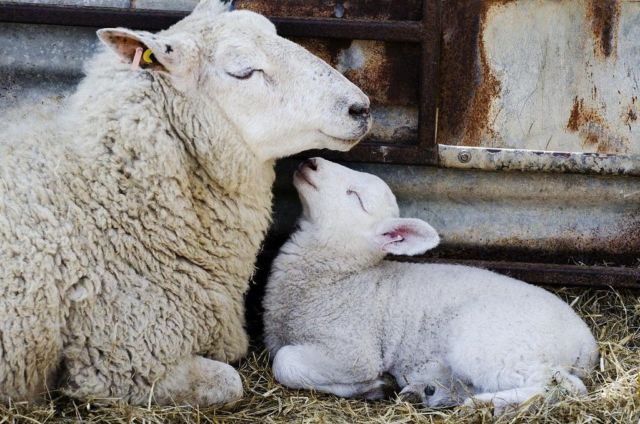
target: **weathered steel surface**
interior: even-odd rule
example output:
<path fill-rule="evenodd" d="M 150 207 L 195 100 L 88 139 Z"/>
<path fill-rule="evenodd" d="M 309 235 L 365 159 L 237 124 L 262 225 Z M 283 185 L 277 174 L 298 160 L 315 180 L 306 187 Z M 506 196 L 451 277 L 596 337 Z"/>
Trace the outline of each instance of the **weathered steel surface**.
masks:
<path fill-rule="evenodd" d="M 638 120 L 638 109 L 640 57 L 640 2 L 617 0 L 452 0 L 444 3 L 443 22 L 442 86 L 441 90 L 439 144 L 543 150 L 629 154 L 640 153 L 640 128 Z"/>
<path fill-rule="evenodd" d="M 370 97 L 374 104 L 390 104 L 416 107 L 418 103 L 419 67 L 420 46 L 416 44 L 407 44 L 375 41 L 311 39 L 294 38 L 293 40 L 299 43 L 329 63 L 364 90 Z M 406 117 L 411 120 L 411 115 L 417 113 L 410 110 L 401 110 L 399 114 L 406 112 Z"/>
<path fill-rule="evenodd" d="M 496 171 L 502 170 L 509 171 L 561 172 L 610 175 L 629 175 L 640 176 L 640 155 L 632 155 L 634 156 L 609 154 L 541 151 L 537 150 L 485 148 L 460 146 L 440 145 L 438 151 L 440 165 L 448 168 L 477 169 Z"/>
<path fill-rule="evenodd" d="M 108 7 L 127 8 L 131 5 L 131 0 L 20 0 L 19 3 L 43 5 L 54 5 L 77 6 L 100 7 Z M 164 0 L 168 3 L 175 0 Z"/>

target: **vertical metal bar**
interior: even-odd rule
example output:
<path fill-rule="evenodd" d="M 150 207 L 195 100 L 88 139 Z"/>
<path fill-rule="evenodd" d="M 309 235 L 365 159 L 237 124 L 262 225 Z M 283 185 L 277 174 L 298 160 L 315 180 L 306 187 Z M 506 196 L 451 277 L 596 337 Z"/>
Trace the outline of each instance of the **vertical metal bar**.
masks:
<path fill-rule="evenodd" d="M 439 85 L 440 28 L 441 22 L 441 0 L 423 0 L 422 30 L 423 34 L 421 45 L 421 60 L 419 98 L 419 137 L 418 144 L 424 164 L 436 165 L 438 160 L 437 149 L 437 140 L 435 140 L 436 124 L 436 116 Z"/>

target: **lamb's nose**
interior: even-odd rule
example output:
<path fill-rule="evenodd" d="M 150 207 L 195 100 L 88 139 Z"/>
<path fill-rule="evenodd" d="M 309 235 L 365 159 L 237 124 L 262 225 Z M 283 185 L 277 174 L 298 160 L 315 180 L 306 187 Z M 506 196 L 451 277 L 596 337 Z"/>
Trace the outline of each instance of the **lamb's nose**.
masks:
<path fill-rule="evenodd" d="M 365 119 L 369 117 L 370 111 L 369 105 L 364 103 L 353 103 L 349 108 L 349 115 L 356 119 Z"/>
<path fill-rule="evenodd" d="M 308 168 L 313 171 L 317 171 L 318 167 L 317 161 L 315 158 L 311 158 L 302 162 L 301 167 L 300 165 L 301 168 L 305 167 Z"/>

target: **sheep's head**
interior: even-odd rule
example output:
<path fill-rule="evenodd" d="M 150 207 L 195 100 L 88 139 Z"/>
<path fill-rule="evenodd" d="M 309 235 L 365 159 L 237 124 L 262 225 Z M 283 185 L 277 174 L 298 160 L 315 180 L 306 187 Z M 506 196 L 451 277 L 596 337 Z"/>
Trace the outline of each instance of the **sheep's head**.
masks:
<path fill-rule="evenodd" d="M 136 49 L 141 48 L 147 53 L 141 64 L 143 72 L 163 73 L 187 101 L 194 101 L 193 110 L 206 115 L 201 122 L 219 123 L 223 118 L 261 160 L 275 159 L 310 149 L 326 148 L 345 152 L 355 145 L 370 129 L 369 100 L 363 92 L 327 64 L 298 45 L 277 35 L 274 25 L 263 16 L 249 11 L 229 11 L 230 2 L 219 0 L 203 0 L 190 15 L 167 30 L 157 34 L 121 29 L 103 29 L 98 32 L 99 38 L 129 63 L 133 61 Z"/>
<path fill-rule="evenodd" d="M 365 256 L 367 252 L 372 259 L 380 259 L 387 253 L 401 255 L 414 255 L 423 253 L 439 244 L 439 236 L 432 227 L 420 219 L 406 218 L 399 218 L 399 209 L 394 195 L 385 182 L 376 176 L 352 170 L 318 157 L 302 162 L 294 176 L 294 183 L 303 205 L 303 216 L 300 222 L 301 232 L 313 233 L 316 242 L 326 246 L 335 246 L 355 255 Z"/>

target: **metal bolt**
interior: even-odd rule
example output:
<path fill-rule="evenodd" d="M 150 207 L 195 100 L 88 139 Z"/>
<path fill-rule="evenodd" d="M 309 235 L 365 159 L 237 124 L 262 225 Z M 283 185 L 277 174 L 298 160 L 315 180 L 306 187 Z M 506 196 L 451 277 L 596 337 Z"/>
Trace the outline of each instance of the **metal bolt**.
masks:
<path fill-rule="evenodd" d="M 471 154 L 469 151 L 465 150 L 459 152 L 458 157 L 459 162 L 464 163 L 468 163 L 471 159 Z"/>
<path fill-rule="evenodd" d="M 344 16 L 345 12 L 345 8 L 343 3 L 344 2 L 340 0 L 338 1 L 337 2 L 334 11 L 334 16 L 337 18 L 341 18 Z"/>

